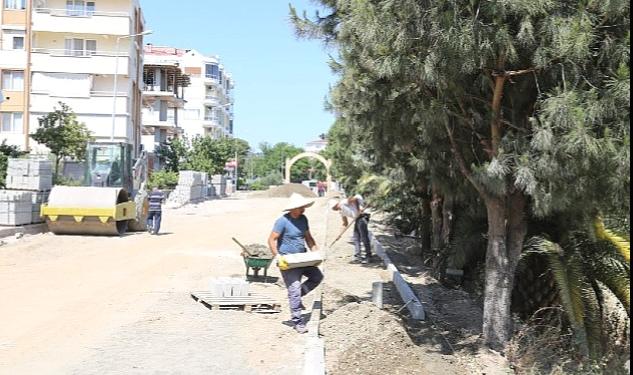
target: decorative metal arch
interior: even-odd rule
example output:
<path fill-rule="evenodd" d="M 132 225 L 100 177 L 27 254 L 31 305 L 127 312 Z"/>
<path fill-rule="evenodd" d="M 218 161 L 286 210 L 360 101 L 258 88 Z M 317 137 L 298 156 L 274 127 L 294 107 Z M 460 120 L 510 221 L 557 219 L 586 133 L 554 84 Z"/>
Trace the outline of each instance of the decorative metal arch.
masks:
<path fill-rule="evenodd" d="M 332 165 L 332 160 L 326 159 L 321 155 L 313 152 L 304 152 L 297 155 L 291 159 L 286 159 L 286 164 L 284 180 L 285 183 L 290 183 L 291 169 L 294 164 L 299 160 L 305 158 L 312 158 L 316 159 L 322 163 L 326 167 L 327 185 L 329 190 L 331 186 L 332 178 L 330 173 L 330 169 Z"/>

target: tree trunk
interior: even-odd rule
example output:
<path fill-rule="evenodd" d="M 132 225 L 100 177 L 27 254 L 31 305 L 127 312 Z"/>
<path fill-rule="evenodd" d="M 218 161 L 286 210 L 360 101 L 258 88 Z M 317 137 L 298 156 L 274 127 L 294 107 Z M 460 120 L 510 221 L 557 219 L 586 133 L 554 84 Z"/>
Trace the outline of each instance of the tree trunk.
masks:
<path fill-rule="evenodd" d="M 419 235 L 421 239 L 422 257 L 428 252 L 431 247 L 432 236 L 431 229 L 431 209 L 430 200 L 426 197 L 422 199 L 422 205 L 420 209 L 421 218 L 420 222 L 420 226 Z"/>
<path fill-rule="evenodd" d="M 56 161 L 55 166 L 54 178 L 54 182 L 55 184 L 58 180 L 59 182 L 59 166 L 62 158 L 56 156 L 55 161 Z"/>
<path fill-rule="evenodd" d="M 488 244 L 486 258 L 486 276 L 485 285 L 483 335 L 485 344 L 496 350 L 501 350 L 510 338 L 512 333 L 511 304 L 515 272 L 527 230 L 527 223 L 525 219 L 525 212 L 526 200 L 522 194 L 514 194 L 509 196 L 499 197 L 489 197 L 486 201 L 486 205 L 488 217 Z"/>
<path fill-rule="evenodd" d="M 432 198 L 430 205 L 431 213 L 432 232 L 431 243 L 431 248 L 434 254 L 439 254 L 441 249 L 442 229 L 443 226 L 442 221 L 442 197 L 436 192 L 434 192 Z"/>
<path fill-rule="evenodd" d="M 442 209 L 442 214 L 443 216 L 442 221 L 441 240 L 441 244 L 442 248 L 449 248 L 452 228 L 453 214 L 453 199 L 450 197 L 445 197 L 443 202 Z"/>

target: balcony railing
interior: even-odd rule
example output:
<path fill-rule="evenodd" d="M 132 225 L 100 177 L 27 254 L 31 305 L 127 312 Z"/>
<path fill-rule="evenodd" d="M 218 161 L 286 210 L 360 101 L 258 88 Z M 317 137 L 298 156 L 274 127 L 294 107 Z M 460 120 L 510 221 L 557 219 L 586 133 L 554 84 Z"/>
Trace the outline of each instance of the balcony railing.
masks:
<path fill-rule="evenodd" d="M 99 50 L 77 50 L 59 49 L 37 48 L 32 48 L 32 53 L 39 53 L 48 54 L 52 56 L 79 57 L 106 56 L 116 57 L 117 55 L 120 57 L 128 57 L 128 53 L 126 52 L 107 51 Z"/>
<path fill-rule="evenodd" d="M 39 13 L 48 14 L 52 16 L 65 17 L 84 17 L 89 18 L 95 16 L 118 17 L 130 17 L 128 12 L 108 12 L 92 10 L 87 8 L 80 9 L 76 9 L 40 8 L 36 8 L 34 12 Z"/>

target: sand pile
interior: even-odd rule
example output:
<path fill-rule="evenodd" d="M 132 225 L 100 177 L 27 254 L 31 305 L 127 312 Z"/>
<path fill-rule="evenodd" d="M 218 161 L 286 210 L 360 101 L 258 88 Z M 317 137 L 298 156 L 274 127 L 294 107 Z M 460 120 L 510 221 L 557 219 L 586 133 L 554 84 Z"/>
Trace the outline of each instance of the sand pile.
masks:
<path fill-rule="evenodd" d="M 316 194 L 306 186 L 302 184 L 292 183 L 270 188 L 269 190 L 256 193 L 252 196 L 259 197 L 280 198 L 289 197 L 294 193 L 298 193 L 305 197 L 310 198 L 316 197 Z"/>
<path fill-rule="evenodd" d="M 250 245 L 245 245 L 246 248 L 250 254 L 251 257 L 253 257 L 265 259 L 272 259 L 273 257 L 272 253 L 268 247 L 268 246 L 263 245 L 259 244 L 248 244 Z"/>

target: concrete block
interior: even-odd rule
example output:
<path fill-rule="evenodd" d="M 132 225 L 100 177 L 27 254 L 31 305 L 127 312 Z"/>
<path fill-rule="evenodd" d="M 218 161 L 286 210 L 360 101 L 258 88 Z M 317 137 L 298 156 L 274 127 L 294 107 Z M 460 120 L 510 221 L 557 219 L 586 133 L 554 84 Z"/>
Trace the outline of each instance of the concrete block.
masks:
<path fill-rule="evenodd" d="M 53 171 L 53 164 L 50 160 L 44 159 L 22 159 L 12 158 L 8 160 L 7 173 L 8 176 L 36 176 L 43 175 L 45 176 L 52 175 Z"/>
<path fill-rule="evenodd" d="M 383 307 L 383 288 L 384 284 L 381 280 L 377 282 L 373 282 L 372 285 L 372 303 L 377 306 L 377 307 L 382 309 Z"/>
<path fill-rule="evenodd" d="M 210 291 L 214 296 L 219 297 L 226 297 L 237 296 L 244 297 L 249 295 L 249 283 L 243 279 L 237 278 L 221 277 L 219 278 L 212 278 L 210 282 Z"/>
<path fill-rule="evenodd" d="M 41 191 L 47 191 L 52 189 L 52 175 L 14 176 L 8 175 L 6 179 L 6 185 L 8 189 L 20 190 Z"/>

